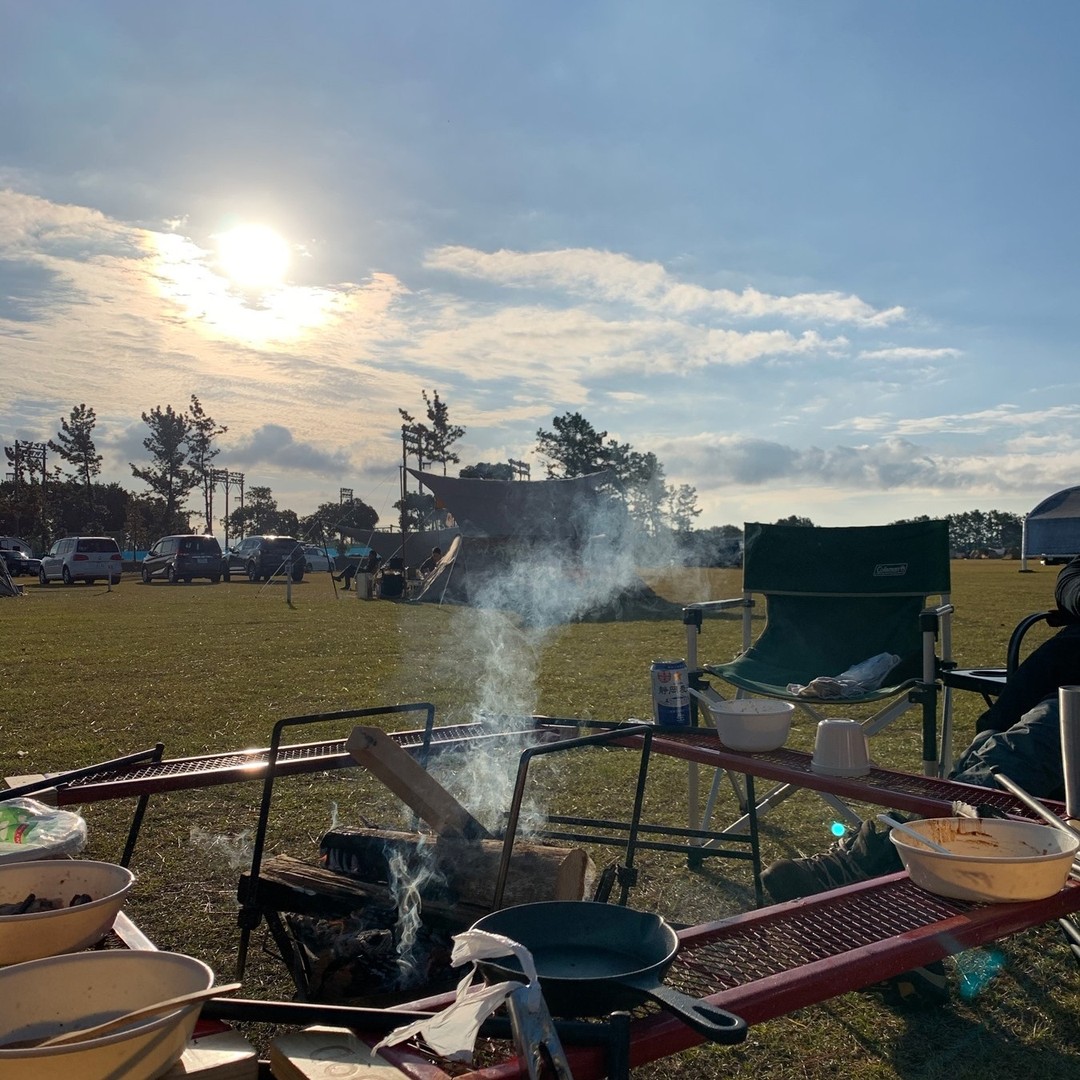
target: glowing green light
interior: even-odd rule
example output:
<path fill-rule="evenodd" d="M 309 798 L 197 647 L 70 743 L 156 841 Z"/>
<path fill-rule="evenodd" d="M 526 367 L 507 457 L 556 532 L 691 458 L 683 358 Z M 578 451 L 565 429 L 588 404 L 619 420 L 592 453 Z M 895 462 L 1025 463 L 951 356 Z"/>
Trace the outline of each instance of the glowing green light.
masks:
<path fill-rule="evenodd" d="M 830 826 L 830 831 L 833 836 L 839 838 L 844 836 L 847 831 L 847 827 L 841 822 L 837 821 L 833 821 Z"/>

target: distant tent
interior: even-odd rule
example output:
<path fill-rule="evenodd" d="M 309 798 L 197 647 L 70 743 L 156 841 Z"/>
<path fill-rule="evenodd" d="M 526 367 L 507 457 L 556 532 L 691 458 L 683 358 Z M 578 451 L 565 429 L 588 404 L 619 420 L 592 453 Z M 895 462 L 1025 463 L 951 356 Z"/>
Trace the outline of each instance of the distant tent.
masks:
<path fill-rule="evenodd" d="M 1022 553 L 1023 558 L 1041 558 L 1050 562 L 1068 560 L 1080 553 L 1080 485 L 1062 490 L 1042 501 L 1024 518 Z"/>
<path fill-rule="evenodd" d="M 682 609 L 662 599 L 641 581 L 618 548 L 626 523 L 625 508 L 604 489 L 612 477 L 606 472 L 566 480 L 508 481 L 446 477 L 410 470 L 454 517 L 460 532 L 423 584 L 416 600 L 513 609 L 530 621 L 547 623 L 580 620 L 599 621 L 617 618 L 670 618 Z"/>
<path fill-rule="evenodd" d="M 7 597 L 23 595 L 23 591 L 20 586 L 16 585 L 12 579 L 8 570 L 6 560 L 0 557 L 0 597 Z"/>

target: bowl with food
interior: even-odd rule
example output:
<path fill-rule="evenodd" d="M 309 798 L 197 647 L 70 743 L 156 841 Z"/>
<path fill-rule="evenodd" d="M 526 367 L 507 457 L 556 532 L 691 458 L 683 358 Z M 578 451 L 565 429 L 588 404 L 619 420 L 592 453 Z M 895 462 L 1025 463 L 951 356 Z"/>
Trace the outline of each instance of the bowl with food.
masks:
<path fill-rule="evenodd" d="M 134 876 L 127 868 L 116 864 L 89 860 L 46 859 L 0 864 L 0 965 L 8 965 L 84 949 L 101 941 L 109 931 L 134 882 Z"/>
<path fill-rule="evenodd" d="M 889 834 L 912 881 L 929 892 L 952 898 L 981 902 L 1015 902 L 1041 900 L 1056 894 L 1065 884 L 1080 844 L 1080 839 L 1063 830 L 1039 823 L 1008 819 L 955 817 L 919 819 L 906 823 L 907 831 L 893 829 Z M 938 851 L 921 842 L 920 835 L 946 850 Z"/>

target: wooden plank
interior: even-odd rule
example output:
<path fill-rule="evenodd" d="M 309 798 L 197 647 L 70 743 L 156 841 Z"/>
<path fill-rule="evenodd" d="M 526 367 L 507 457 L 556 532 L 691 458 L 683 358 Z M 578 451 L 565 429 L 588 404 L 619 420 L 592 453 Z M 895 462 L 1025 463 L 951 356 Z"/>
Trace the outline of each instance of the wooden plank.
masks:
<path fill-rule="evenodd" d="M 382 730 L 374 727 L 357 726 L 346 740 L 346 748 L 357 763 L 367 768 L 438 834 L 461 836 L 472 839 L 490 838 L 491 834 L 418 762 Z"/>
<path fill-rule="evenodd" d="M 318 1026 L 280 1036 L 271 1042 L 269 1050 L 271 1073 L 276 1080 L 391 1080 L 409 1075 L 377 1055 L 348 1029 Z"/>

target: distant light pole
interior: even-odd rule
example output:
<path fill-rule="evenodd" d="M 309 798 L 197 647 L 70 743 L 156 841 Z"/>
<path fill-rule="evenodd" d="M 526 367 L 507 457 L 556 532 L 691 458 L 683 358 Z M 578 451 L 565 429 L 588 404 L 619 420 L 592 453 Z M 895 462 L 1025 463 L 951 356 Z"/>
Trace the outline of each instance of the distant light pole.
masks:
<path fill-rule="evenodd" d="M 223 486 L 225 495 L 225 505 L 224 528 L 225 548 L 229 547 L 229 493 L 231 487 L 237 487 L 240 494 L 240 508 L 243 509 L 244 501 L 244 474 L 240 472 L 232 472 L 226 469 L 212 469 L 211 474 L 211 487 L 219 484 Z"/>
<path fill-rule="evenodd" d="M 523 461 L 517 461 L 509 458 L 508 463 L 511 468 L 511 480 L 530 480 L 531 468 L 529 464 Z"/>

